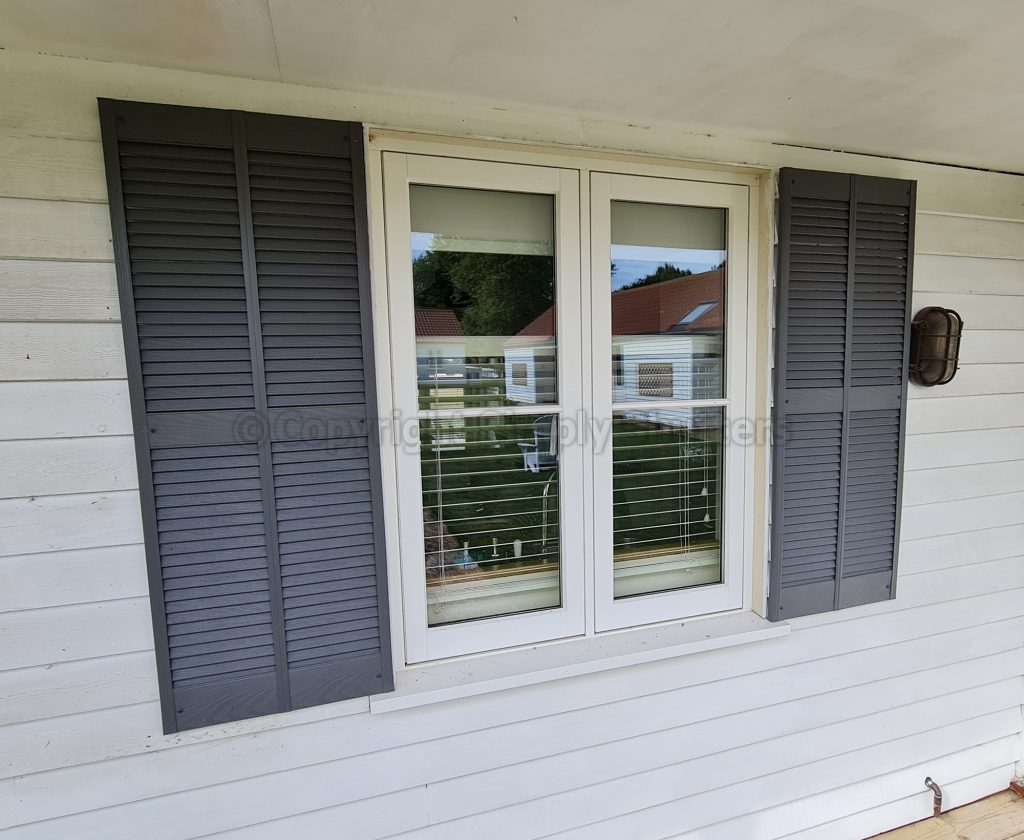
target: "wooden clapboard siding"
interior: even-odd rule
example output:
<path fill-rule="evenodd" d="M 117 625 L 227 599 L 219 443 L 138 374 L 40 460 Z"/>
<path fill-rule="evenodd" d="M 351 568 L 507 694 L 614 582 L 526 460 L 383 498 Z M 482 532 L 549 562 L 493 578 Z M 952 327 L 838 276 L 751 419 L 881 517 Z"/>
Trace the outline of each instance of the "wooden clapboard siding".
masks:
<path fill-rule="evenodd" d="M 107 198 L 105 181 L 102 175 L 102 151 L 99 143 L 94 140 L 79 140 L 9 133 L 5 132 L 0 137 L 0 168 L 5 173 L 4 190 L 5 197 L 54 199 L 106 203 Z"/>
<path fill-rule="evenodd" d="M 20 611 L 4 614 L 0 619 L 6 644 L 0 655 L 0 667 L 7 670 L 64 662 L 71 662 L 107 655 L 146 650 L 150 647 L 147 639 L 148 623 L 147 603 L 145 597 Z"/>
<path fill-rule="evenodd" d="M 1019 524 L 1024 520 L 1024 492 L 1016 492 L 956 501 L 907 506 L 904 511 L 903 522 L 904 538 L 910 540 L 941 534 L 966 533 L 977 529 Z"/>
<path fill-rule="evenodd" d="M 1024 461 L 1005 461 L 986 464 L 969 464 L 957 466 L 940 466 L 926 470 L 909 471 L 905 474 L 904 489 L 904 506 L 911 506 L 984 497 L 1024 491 Z"/>
<path fill-rule="evenodd" d="M 924 290 L 916 293 L 913 298 L 913 307 L 915 312 L 927 305 L 942 305 L 956 310 L 974 330 L 1016 330 L 1018 326 L 1024 322 L 1024 295 L 983 295 L 928 291 Z"/>
<path fill-rule="evenodd" d="M 1009 394 L 942 397 L 926 401 L 918 400 L 909 407 L 909 419 L 917 434 L 1012 427 L 1024 413 L 1024 393 Z"/>
<path fill-rule="evenodd" d="M 771 646 L 758 664 L 721 655 L 701 657 L 689 664 L 697 673 L 681 674 L 669 664 L 625 675 L 613 674 L 516 694 L 519 703 L 511 709 L 506 698 L 495 696 L 395 715 L 385 727 L 361 716 L 340 720 L 327 729 L 300 727 L 312 738 L 328 736 L 323 748 L 312 749 L 301 735 L 276 737 L 266 746 L 270 763 L 318 761 L 317 757 L 362 754 L 424 740 L 421 727 L 428 724 L 434 737 L 449 739 L 471 728 L 490 727 L 500 740 L 502 763 L 581 747 L 613 721 L 619 737 L 669 726 L 668 721 L 708 718 L 904 674 L 909 659 L 925 668 L 1008 649 L 1015 658 L 1005 676 L 1015 674 L 1020 662 L 1014 635 L 1020 630 L 1020 617 L 1012 618 L 1022 594 L 1019 589 L 960 599 L 934 606 L 935 584 L 923 574 L 915 599 L 926 604 L 877 619 L 863 629 L 841 622 L 806 638 L 799 651 Z M 128 715 L 115 727 L 112 722 L 122 710 L 112 708 L 108 714 L 81 715 L 20 728 L 18 737 L 39 745 L 52 738 L 52 748 L 31 754 L 31 769 L 58 767 L 72 755 L 84 754 L 94 759 L 130 754 L 151 739 L 151 733 L 135 728 L 137 718 Z M 243 752 L 225 766 L 219 758 L 236 753 L 237 746 L 227 743 L 220 746 L 207 744 L 197 751 L 207 756 L 202 776 L 223 779 L 226 774 L 255 772 L 256 754 Z M 129 795 L 123 787 L 110 791 L 101 777 L 88 782 L 89 769 L 67 770 L 60 775 L 77 781 L 43 793 L 53 802 L 67 802 L 68 790 L 91 790 L 104 797 Z M 163 763 L 149 754 L 131 759 L 124 770 L 137 780 L 130 785 L 168 785 Z M 970 593 L 979 586 L 978 577 L 958 570 L 946 574 L 945 597 L 957 589 Z M 7 741 L 3 755 L 18 755 L 15 747 L 29 743 Z M 484 750 L 473 761 L 495 762 L 493 751 Z M 985 631 L 973 630 L 968 640 L 957 634 L 986 622 Z M 195 775 L 181 777 L 176 784 L 197 785 Z M 903 692 L 880 695 L 896 705 Z M 708 685 L 706 679 L 731 679 L 727 685 Z M 190 760 L 185 756 L 164 759 L 172 765 Z M 541 739 L 527 737 L 537 727 L 546 734 Z M 765 671 L 775 673 L 775 680 L 767 685 Z M 271 743 L 291 744 L 290 749 L 275 749 Z M 436 772 L 457 772 L 448 766 L 438 766 Z M 886 644 L 893 638 L 910 639 L 898 644 Z M 823 667 L 822 657 L 830 657 L 833 664 Z M 456 750 L 457 741 L 446 741 L 450 750 Z M 917 678 L 908 678 L 910 692 Z M 433 754 L 436 742 L 425 747 Z M 30 769 L 27 755 L 22 767 Z"/>
<path fill-rule="evenodd" d="M 919 802 L 921 797 L 917 795 L 897 798 L 868 811 L 857 812 L 820 826 L 785 835 L 784 840 L 811 840 L 815 837 L 826 837 L 838 840 L 859 840 L 873 836 L 894 826 L 899 826 L 921 820 Z M 961 776 L 962 768 L 957 774 L 960 778 L 943 788 L 944 794 L 959 803 L 971 803 L 1000 788 L 1006 775 L 1014 772 L 1013 765 L 1008 765 L 972 775 Z"/>
<path fill-rule="evenodd" d="M 6 466 L 4 483 L 0 488 L 0 498 L 7 498 L 124 490 L 137 488 L 137 476 L 133 443 L 130 436 L 98 436 L 84 439 L 54 439 L 0 442 L 0 459 Z"/>
<path fill-rule="evenodd" d="M 145 575 L 139 564 L 144 557 L 141 545 L 124 545 L 7 557 L 0 560 L 0 613 L 147 596 L 147 585 Z"/>
<path fill-rule="evenodd" d="M 940 466 L 953 466 L 1024 459 L 1024 427 L 1017 425 L 989 430 L 971 430 L 915 434 L 910 427 L 906 445 L 905 468 L 909 471 Z"/>
<path fill-rule="evenodd" d="M 0 726 L 46 720 L 73 712 L 79 714 L 105 709 L 146 704 L 153 707 L 157 699 L 156 671 L 151 651 L 109 655 L 65 663 L 52 663 L 0 672 L 0 693 L 7 699 L 0 711 Z"/>
<path fill-rule="evenodd" d="M 34 497 L 0 500 L 0 557 L 45 552 L 141 543 L 141 528 L 138 493 L 133 491 L 118 491 L 100 494 L 78 494 Z"/>
<path fill-rule="evenodd" d="M 1020 331 L 1014 330 L 970 330 L 971 342 L 965 343 L 961 358 L 964 364 L 1000 364 L 1024 362 L 1024 337 Z"/>
<path fill-rule="evenodd" d="M 132 432 L 126 380 L 109 380 L 0 382 L 0 440 L 21 440 L 51 438 L 82 438 L 100 435 L 126 435 Z M 66 410 L 68 406 L 75 406 L 74 412 Z"/>
<path fill-rule="evenodd" d="M 74 321 L 116 321 L 120 318 L 114 269 L 112 263 L 67 261 L 0 259 L 0 293 L 3 297 L 4 305 L 0 314 L 0 321 Z"/>
<path fill-rule="evenodd" d="M 931 536 L 920 540 L 904 541 L 901 547 L 901 574 L 908 575 L 969 564 L 990 559 L 1000 559 L 1019 556 L 1024 540 L 1024 524 L 971 531 L 966 534 Z"/>
<path fill-rule="evenodd" d="M 82 767 L 58 771 L 50 781 L 66 783 L 66 797 L 58 797 L 41 783 L 46 777 L 26 778 L 21 786 L 23 809 L 36 820 L 124 801 L 145 799 L 163 792 L 180 791 L 267 774 L 317 767 L 325 774 L 344 780 L 349 771 L 376 769 L 393 760 L 395 771 L 363 781 L 378 791 L 422 781 L 451 778 L 452 769 L 441 765 L 427 769 L 434 748 L 420 740 L 402 745 L 389 738 L 382 746 L 398 751 L 382 758 L 379 753 L 363 752 L 373 736 L 355 718 L 301 727 L 266 736 L 266 749 L 255 752 L 238 750 L 239 742 L 180 748 L 156 760 L 152 756 L 124 759 L 112 768 L 124 786 L 116 793 Z M 649 699 L 604 709 L 596 708 L 560 714 L 543 727 L 553 736 L 550 742 L 527 738 L 536 721 L 512 722 L 471 733 L 448 733 L 449 755 L 463 772 L 494 770 L 494 758 L 478 751 L 482 749 L 500 749 L 504 761 L 552 759 L 571 750 L 595 744 L 592 730 L 610 715 L 623 723 L 622 740 L 667 730 L 680 723 L 679 715 Z M 1010 644 L 991 635 L 979 641 L 978 653 L 971 661 L 946 664 L 953 652 L 940 654 L 920 680 L 897 677 L 881 684 L 881 688 L 898 690 L 907 703 L 948 692 L 948 680 L 956 680 L 959 686 L 981 685 L 1002 679 L 1021 660 L 1011 652 L 984 653 Z M 745 714 L 743 720 L 784 732 L 799 731 L 801 701 L 773 712 L 744 711 L 759 705 L 754 698 L 735 698 L 725 710 Z M 844 660 L 855 671 L 837 687 L 848 700 L 867 702 L 866 711 L 887 709 L 892 699 L 856 682 L 864 674 L 864 656 Z M 794 679 L 794 693 L 787 695 L 792 702 L 820 689 L 809 667 L 795 667 L 788 674 Z M 706 709 L 685 727 L 692 733 L 723 733 L 727 722 L 714 723 L 714 713 Z M 808 721 L 831 721 L 845 713 L 821 699 L 808 710 Z M 190 766 L 199 752 L 211 757 L 192 777 L 161 778 L 167 771 Z M 698 701 L 709 691 L 700 687 L 675 693 L 671 699 Z M 355 738 L 352 747 L 339 747 L 335 739 Z M 655 717 L 645 721 L 632 712 L 650 710 Z M 903 652 L 926 653 L 930 643 Z M 662 751 L 648 760 L 656 764 L 666 755 Z M 571 776 L 557 784 L 571 787 Z M 359 797 L 363 791 L 346 792 L 346 796 Z M 400 769 L 411 761 L 410 770 Z"/>
<path fill-rule="evenodd" d="M 1024 488 L 1019 467 L 1024 458 L 1024 333 L 1015 319 L 1024 290 L 1023 179 L 977 172 L 561 120 L 469 105 L 465 108 L 93 62 L 2 56 L 0 74 L 10 106 L 0 113 L 0 163 L 18 173 L 0 188 L 0 290 L 0 388 L 0 457 L 12 476 L 0 499 L 0 786 L 0 824 L 12 839 L 131 836 L 249 840 L 286 836 L 407 837 L 561 837 L 857 838 L 929 815 L 932 797 L 920 784 L 928 773 L 944 782 L 949 805 L 965 802 L 1003 787 L 1020 755 L 1024 617 Z M 949 387 L 911 390 L 903 537 L 896 600 L 798 620 L 789 637 L 396 712 L 374 714 L 359 700 L 171 736 L 161 736 L 137 494 L 129 485 L 124 442 L 131 431 L 110 260 L 95 97 L 99 95 L 382 122 L 413 128 L 640 149 L 656 153 L 852 171 L 919 179 L 920 230 L 928 236 L 916 255 L 915 304 L 952 303 L 966 315 L 965 365 Z"/>
<path fill-rule="evenodd" d="M 120 324 L 113 323 L 95 323 L 9 322 L 0 324 L 0 377 L 3 381 L 124 379 L 126 375 Z"/>
<path fill-rule="evenodd" d="M 923 254 L 950 254 L 1005 259 L 1016 261 L 1024 260 L 1024 229 L 1021 221 L 928 213 L 921 213 L 918 222 L 916 251 Z"/>
<path fill-rule="evenodd" d="M 0 201 L 0 250 L 7 259 L 55 259 L 85 261 L 113 261 L 113 256 L 106 208 L 104 204 L 13 198 L 2 197 Z"/>
<path fill-rule="evenodd" d="M 994 363 L 990 364 L 962 364 L 956 378 L 946 386 L 931 388 L 916 388 L 908 395 L 911 403 L 916 400 L 924 400 L 981 395 L 985 396 L 1015 393 L 1024 393 L 1024 364 L 1016 363 Z"/>
<path fill-rule="evenodd" d="M 1007 295 L 1024 296 L 1024 261 L 965 256 L 955 257 L 918 253 L 915 259 L 914 293 L 945 292 L 960 295 Z"/>
<path fill-rule="evenodd" d="M 699 832 L 701 839 L 715 840 L 745 836 L 760 836 L 750 832 L 763 830 L 771 833 L 765 836 L 777 837 L 782 832 L 805 829 L 814 823 L 814 812 L 849 813 L 855 806 L 843 794 L 848 792 L 857 797 L 883 797 L 891 795 L 892 790 L 908 790 L 921 775 L 934 772 L 959 780 L 966 774 L 973 774 L 995 762 L 1000 763 L 999 771 L 1003 777 L 1012 772 L 1014 751 L 1012 740 L 1004 737 L 985 742 L 957 757 L 941 754 L 941 747 L 933 743 L 922 750 L 929 758 L 911 766 L 881 774 L 870 781 L 835 788 L 804 800 L 788 802 Z M 944 799 L 960 805 L 971 801 L 968 786 L 950 786 L 949 795 Z M 823 834 L 819 828 L 818 836 L 859 840 L 864 834 Z M 999 784 L 997 773 L 983 773 L 990 788 Z M 785 785 L 788 779 L 773 780 L 768 786 Z M 980 737 L 985 737 L 985 727 L 979 724 L 977 728 Z M 694 838 L 695 834 L 685 834 L 680 837 Z"/>

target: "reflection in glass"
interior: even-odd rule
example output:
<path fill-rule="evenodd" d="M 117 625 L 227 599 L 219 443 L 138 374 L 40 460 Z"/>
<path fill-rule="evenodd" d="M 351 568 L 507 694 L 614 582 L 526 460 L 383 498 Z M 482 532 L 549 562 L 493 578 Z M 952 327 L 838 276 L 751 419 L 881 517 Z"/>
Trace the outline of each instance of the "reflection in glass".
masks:
<path fill-rule="evenodd" d="M 611 237 L 613 398 L 615 402 L 716 399 L 723 396 L 722 365 L 725 313 L 726 211 L 721 209 L 615 201 L 611 205 Z"/>
<path fill-rule="evenodd" d="M 722 409 L 718 407 L 651 409 L 636 408 L 613 413 L 613 518 L 614 594 L 616 598 L 721 582 Z"/>
<path fill-rule="evenodd" d="M 430 626 L 558 606 L 560 602 L 559 572 L 558 461 L 557 415 L 499 416 L 420 420 L 425 562 L 427 577 L 428 622 Z"/>
<path fill-rule="evenodd" d="M 410 188 L 418 391 L 420 409 L 498 407 L 556 402 L 555 327 L 554 196 L 432 186 L 415 185 Z"/>

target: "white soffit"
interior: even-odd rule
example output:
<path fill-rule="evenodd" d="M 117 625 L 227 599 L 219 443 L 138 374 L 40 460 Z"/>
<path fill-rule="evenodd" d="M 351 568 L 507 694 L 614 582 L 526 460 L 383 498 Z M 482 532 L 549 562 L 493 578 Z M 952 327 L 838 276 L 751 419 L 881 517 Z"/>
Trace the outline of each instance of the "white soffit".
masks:
<path fill-rule="evenodd" d="M 442 99 L 473 98 L 487 103 L 566 111 L 606 119 L 677 127 L 690 131 L 842 149 L 1024 172 L 1024 2 L 1017 0 L 679 0 L 177 0 L 0 0 L 0 47 L 340 88 L 402 92 Z"/>

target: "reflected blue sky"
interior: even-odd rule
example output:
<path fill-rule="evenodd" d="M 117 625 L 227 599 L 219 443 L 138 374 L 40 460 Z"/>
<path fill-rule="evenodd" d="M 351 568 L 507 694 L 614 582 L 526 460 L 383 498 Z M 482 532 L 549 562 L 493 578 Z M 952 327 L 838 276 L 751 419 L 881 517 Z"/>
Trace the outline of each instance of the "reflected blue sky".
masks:
<path fill-rule="evenodd" d="M 715 269 L 725 260 L 726 252 L 721 250 L 688 249 L 622 245 L 612 244 L 611 249 L 611 260 L 615 269 L 612 279 L 612 290 L 617 290 L 653 273 L 659 266 L 668 263 L 681 269 L 687 269 L 696 274 Z M 413 232 L 412 237 L 412 255 L 415 260 L 431 249 L 433 234 Z"/>
<path fill-rule="evenodd" d="M 611 248 L 611 261 L 614 267 L 612 278 L 612 290 L 617 290 L 653 273 L 659 266 L 668 263 L 681 269 L 687 269 L 696 274 L 715 269 L 725 260 L 725 251 L 712 250 L 665 248 L 619 245 L 613 244 Z"/>

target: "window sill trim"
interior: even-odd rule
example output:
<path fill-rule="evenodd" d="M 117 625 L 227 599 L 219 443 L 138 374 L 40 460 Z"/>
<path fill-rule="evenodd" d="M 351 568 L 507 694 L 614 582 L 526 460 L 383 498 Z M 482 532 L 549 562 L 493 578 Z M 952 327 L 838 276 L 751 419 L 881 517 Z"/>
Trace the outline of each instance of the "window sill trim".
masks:
<path fill-rule="evenodd" d="M 752 612 L 745 611 L 694 619 L 658 626 L 603 633 L 593 637 L 557 641 L 518 649 L 410 666 L 396 672 L 396 692 L 370 697 L 370 713 L 395 711 L 647 663 L 785 636 L 792 630 L 787 622 L 772 623 Z"/>

